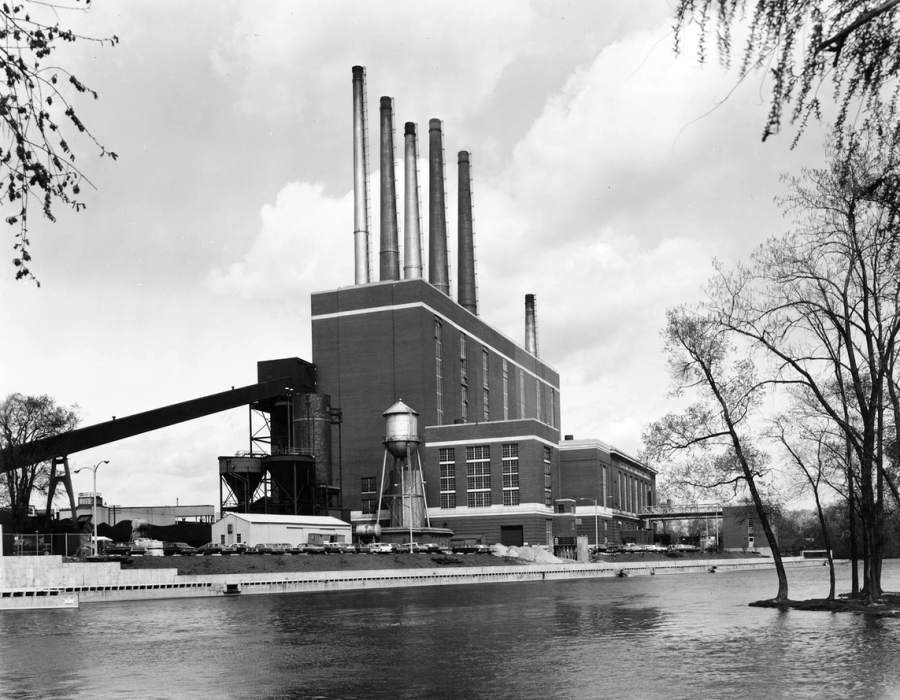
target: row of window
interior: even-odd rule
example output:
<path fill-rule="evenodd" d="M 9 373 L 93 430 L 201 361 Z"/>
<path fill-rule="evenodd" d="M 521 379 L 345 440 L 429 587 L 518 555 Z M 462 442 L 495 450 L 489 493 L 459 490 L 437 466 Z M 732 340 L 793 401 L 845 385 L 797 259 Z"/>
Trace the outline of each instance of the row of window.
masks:
<path fill-rule="evenodd" d="M 471 507 L 492 506 L 491 483 L 491 446 L 466 446 L 466 506 Z M 519 447 L 517 443 L 501 444 L 502 505 L 515 506 L 520 504 L 519 483 Z M 456 448 L 441 448 L 439 452 L 440 508 L 457 508 Z M 376 477 L 364 477 L 361 484 L 361 504 L 363 514 L 377 513 Z M 551 476 L 551 449 L 545 446 L 543 455 L 544 477 L 544 504 L 552 507 Z"/>
<path fill-rule="evenodd" d="M 443 340 L 442 321 L 435 319 L 434 333 L 435 343 L 437 425 L 444 425 L 444 395 Z M 460 333 L 460 416 L 465 422 L 470 420 L 469 409 L 470 397 L 469 388 L 467 335 Z M 491 421 L 491 394 L 489 384 L 489 352 L 487 348 L 482 348 L 481 385 L 481 407 L 479 420 Z M 549 415 L 544 415 L 543 385 L 539 379 L 535 379 L 536 387 L 537 419 L 555 427 L 556 405 L 556 389 L 550 389 L 550 406 Z M 509 394 L 509 384 L 510 376 L 508 359 L 502 358 L 502 420 L 510 420 Z M 524 418 L 525 373 L 522 368 L 518 368 L 519 416 Z"/>

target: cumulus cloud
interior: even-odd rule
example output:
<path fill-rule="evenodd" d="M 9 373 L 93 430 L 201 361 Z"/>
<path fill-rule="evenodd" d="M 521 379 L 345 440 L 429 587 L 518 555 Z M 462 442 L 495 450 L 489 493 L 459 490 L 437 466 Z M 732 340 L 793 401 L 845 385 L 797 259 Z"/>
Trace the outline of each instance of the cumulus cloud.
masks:
<path fill-rule="evenodd" d="M 347 249 L 352 250 L 352 193 L 339 198 L 326 196 L 323 184 L 295 182 L 285 185 L 277 195 L 273 204 L 265 204 L 260 211 L 261 228 L 244 258 L 224 268 L 215 269 L 208 275 L 208 283 L 213 292 L 220 295 L 235 295 L 247 299 L 276 302 L 308 294 L 315 289 L 327 289 L 349 283 L 353 274 L 352 260 L 346 254 Z"/>

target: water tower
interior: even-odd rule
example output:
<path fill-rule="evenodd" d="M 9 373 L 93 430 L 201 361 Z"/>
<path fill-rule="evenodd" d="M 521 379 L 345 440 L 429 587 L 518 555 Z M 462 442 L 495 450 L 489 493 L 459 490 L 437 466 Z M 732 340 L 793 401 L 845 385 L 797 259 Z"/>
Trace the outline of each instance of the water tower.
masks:
<path fill-rule="evenodd" d="M 413 531 L 429 527 L 420 453 L 417 420 L 418 413 L 400 400 L 383 413 L 385 420 L 384 455 L 378 511 L 382 512 L 382 506 L 388 511 L 390 520 L 389 528 L 409 530 L 409 539 L 413 542 Z M 393 461 L 392 469 L 388 471 L 389 456 Z"/>

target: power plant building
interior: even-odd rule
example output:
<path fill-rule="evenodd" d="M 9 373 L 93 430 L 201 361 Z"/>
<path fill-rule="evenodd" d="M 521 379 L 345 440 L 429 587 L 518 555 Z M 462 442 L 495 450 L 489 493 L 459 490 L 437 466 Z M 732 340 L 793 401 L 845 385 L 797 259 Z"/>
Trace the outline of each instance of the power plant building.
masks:
<path fill-rule="evenodd" d="M 548 544 L 561 541 L 557 515 L 566 513 L 557 501 L 565 495 L 572 499 L 571 514 L 595 489 L 578 476 L 578 459 L 560 459 L 560 373 L 538 357 L 538 337 L 534 295 L 525 296 L 524 344 L 518 344 L 478 317 L 470 152 L 459 151 L 457 302 L 451 298 L 444 185 L 444 149 L 441 119 L 428 120 L 428 271 L 424 275 L 416 165 L 418 149 L 415 123 L 405 123 L 404 261 L 400 260 L 394 175 L 393 98 L 380 98 L 380 222 L 379 281 L 371 279 L 368 240 L 368 133 L 365 116 L 365 69 L 353 67 L 354 159 L 354 224 L 355 285 L 312 294 L 312 343 L 318 393 L 330 396 L 330 405 L 341 409 L 341 425 L 332 434 L 332 483 L 341 493 L 342 507 L 357 527 L 385 523 L 384 497 L 399 485 L 383 483 L 382 442 L 386 435 L 381 412 L 399 402 L 417 412 L 422 429 L 416 446 L 423 463 L 424 497 L 430 527 L 452 531 L 454 539 L 473 543 Z M 605 494 L 623 488 L 621 499 L 592 496 L 595 516 L 607 519 L 606 537 L 639 529 L 638 506 L 654 501 L 655 473 L 616 450 L 606 450 L 606 463 L 613 464 Z M 572 476 L 562 475 L 565 463 L 570 463 Z M 563 454 L 576 458 L 566 445 Z M 594 453 L 592 463 L 603 461 Z"/>
<path fill-rule="evenodd" d="M 558 462 L 559 426 L 559 373 L 422 279 L 369 283 L 312 295 L 312 337 L 319 392 L 330 395 L 332 405 L 342 408 L 342 425 L 333 434 L 332 454 L 342 456 L 336 469 L 345 509 L 351 510 L 354 523 L 376 522 L 378 516 L 381 463 L 379 459 L 384 427 L 380 409 L 401 400 L 419 413 L 423 431 L 425 494 L 429 518 L 434 526 L 452 529 L 458 539 L 512 544 L 549 542 L 552 535 L 553 496 L 552 479 Z"/>

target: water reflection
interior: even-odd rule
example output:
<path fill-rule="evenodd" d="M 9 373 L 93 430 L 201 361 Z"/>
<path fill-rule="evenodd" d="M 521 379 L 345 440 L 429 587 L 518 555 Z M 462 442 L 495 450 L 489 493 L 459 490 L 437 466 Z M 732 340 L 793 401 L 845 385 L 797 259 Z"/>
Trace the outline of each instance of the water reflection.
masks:
<path fill-rule="evenodd" d="M 20 698 L 417 698 L 744 698 L 764 700 L 843 697 L 900 698 L 900 686 L 893 671 L 900 638 L 900 621 L 823 613 L 783 612 L 746 607 L 748 602 L 774 594 L 774 572 L 744 572 L 736 574 L 659 576 L 552 583 L 524 583 L 301 595 L 259 596 L 83 606 L 82 610 L 6 613 L 0 616 L 0 696 Z M 792 597 L 821 596 L 827 589 L 827 569 L 792 572 Z M 885 588 L 900 590 L 900 567 L 890 561 L 885 568 Z"/>

